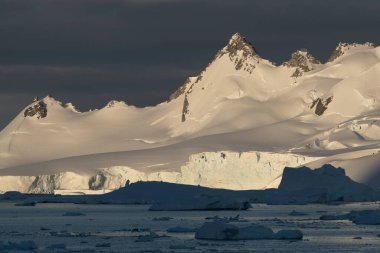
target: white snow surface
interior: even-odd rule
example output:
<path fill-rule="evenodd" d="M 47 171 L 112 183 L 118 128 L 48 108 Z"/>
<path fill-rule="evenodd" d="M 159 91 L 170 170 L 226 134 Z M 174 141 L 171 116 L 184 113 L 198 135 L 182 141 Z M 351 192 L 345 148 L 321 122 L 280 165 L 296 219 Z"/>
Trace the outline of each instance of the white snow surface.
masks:
<path fill-rule="evenodd" d="M 295 167 L 311 163 L 315 168 L 327 162 L 340 166 L 347 170 L 347 175 L 357 181 L 380 187 L 380 178 L 374 157 L 380 148 L 380 48 L 369 44 L 339 44 L 334 59 L 324 64 L 313 63 L 306 58 L 308 70 L 303 70 L 300 66 L 283 64 L 278 66 L 258 55 L 252 46 L 239 34 L 234 34 L 224 48 L 219 51 L 211 62 L 199 75 L 189 78 L 168 100 L 153 107 L 138 108 L 121 101 L 111 101 L 104 108 L 86 112 L 79 112 L 72 103 L 64 104 L 48 96 L 25 107 L 0 133 L 0 191 L 16 190 L 21 192 L 40 193 L 54 192 L 77 193 L 107 192 L 124 186 L 126 182 L 147 181 L 162 181 L 231 189 L 260 189 L 278 187 L 284 166 Z M 46 117 L 24 115 L 24 111 L 39 102 L 46 106 Z M 300 75 L 294 76 L 295 71 L 302 71 Z M 365 169 L 358 168 L 358 163 Z"/>

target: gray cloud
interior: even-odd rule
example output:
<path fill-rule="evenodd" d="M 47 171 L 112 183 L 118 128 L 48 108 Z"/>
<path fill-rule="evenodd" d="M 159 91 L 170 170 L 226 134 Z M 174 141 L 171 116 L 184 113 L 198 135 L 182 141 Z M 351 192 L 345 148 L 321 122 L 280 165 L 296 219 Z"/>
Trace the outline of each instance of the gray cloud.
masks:
<path fill-rule="evenodd" d="M 294 50 L 303 47 L 309 48 L 316 57 L 322 60 L 326 59 L 339 41 L 375 42 L 379 43 L 380 4 L 379 0 L 333 0 L 329 1 L 313 0 L 233 0 L 211 0 L 207 1 L 195 0 L 52 0 L 0 0 L 0 129 L 36 95 L 42 96 L 49 93 L 65 101 L 72 101 L 83 109 L 99 107 L 112 98 L 123 99 L 138 106 L 151 105 L 161 102 L 190 75 L 194 75 L 202 70 L 233 33 L 238 31 L 248 38 L 263 57 L 278 62 L 286 60 Z"/>

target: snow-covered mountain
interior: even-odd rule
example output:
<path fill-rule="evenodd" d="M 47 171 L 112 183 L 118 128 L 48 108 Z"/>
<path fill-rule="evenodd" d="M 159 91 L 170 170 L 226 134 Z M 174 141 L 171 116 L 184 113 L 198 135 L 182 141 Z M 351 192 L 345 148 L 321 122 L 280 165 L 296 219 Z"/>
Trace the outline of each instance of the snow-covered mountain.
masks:
<path fill-rule="evenodd" d="M 232 36 L 225 47 L 220 50 L 208 66 L 197 76 L 188 78 L 183 85 L 164 102 L 153 107 L 138 108 L 121 101 L 111 101 L 102 109 L 80 113 L 72 104 L 63 104 L 50 96 L 36 100 L 25 108 L 0 134 L 0 191 L 17 190 L 25 192 L 112 190 L 124 185 L 128 181 L 155 180 L 234 189 L 259 189 L 278 186 L 284 166 L 298 166 L 310 163 L 315 166 L 328 162 L 337 163 L 347 169 L 347 174 L 355 180 L 380 186 L 372 175 L 379 174 L 376 161 L 380 159 L 380 48 L 370 43 L 360 44 L 339 43 L 327 63 L 321 63 L 304 48 L 293 53 L 288 61 L 278 66 L 268 60 L 263 59 L 246 39 L 237 33 Z"/>

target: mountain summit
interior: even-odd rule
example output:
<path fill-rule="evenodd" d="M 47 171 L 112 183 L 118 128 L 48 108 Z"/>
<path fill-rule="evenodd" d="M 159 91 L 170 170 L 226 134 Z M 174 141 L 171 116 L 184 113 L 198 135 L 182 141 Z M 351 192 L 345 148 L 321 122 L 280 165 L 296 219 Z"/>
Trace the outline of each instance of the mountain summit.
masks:
<path fill-rule="evenodd" d="M 238 70 L 242 69 L 248 72 L 252 73 L 252 71 L 255 67 L 255 62 L 258 64 L 261 58 L 257 53 L 255 49 L 251 43 L 247 41 L 245 37 L 243 37 L 240 33 L 236 33 L 232 35 L 232 36 L 225 47 L 217 53 L 216 58 L 220 58 L 224 55 L 228 55 L 229 59 L 235 64 L 235 69 Z"/>
<path fill-rule="evenodd" d="M 299 50 L 298 50 L 291 55 L 291 59 L 283 64 L 286 66 L 296 68 L 293 74 L 292 73 L 292 77 L 298 77 L 302 75 L 306 72 L 313 70 L 315 68 L 314 65 L 319 64 L 321 63 L 313 57 L 308 51 L 308 50 L 303 48 Z"/>
<path fill-rule="evenodd" d="M 367 178 L 377 178 L 370 173 L 380 174 L 373 161 L 380 158 L 380 92 L 380 48 L 374 48 L 372 44 L 339 44 L 330 61 L 324 64 L 315 59 L 305 48 L 293 53 L 290 60 L 278 66 L 259 56 L 254 48 L 244 37 L 237 33 L 233 35 L 206 68 L 197 75 L 188 78 L 180 88 L 170 96 L 169 100 L 152 107 L 137 108 L 120 101 L 111 101 L 102 109 L 79 113 L 71 104 L 65 105 L 51 97 L 35 100 L 21 111 L 0 134 L 0 191 L 15 190 L 26 192 L 50 192 L 54 190 L 109 190 L 124 186 L 127 181 L 154 180 L 233 189 L 260 189 L 270 187 L 277 187 L 285 166 L 298 166 L 310 163 L 321 165 L 328 162 L 346 169 L 346 173 L 354 180 L 380 187 L 375 181 L 367 182 Z M 360 159 L 360 167 L 355 165 Z"/>
<path fill-rule="evenodd" d="M 47 106 L 45 102 L 41 100 L 37 99 L 39 98 L 37 97 L 33 99 L 33 104 L 28 107 L 24 112 L 24 116 L 27 117 L 37 117 L 38 119 L 43 118 L 47 116 Z"/>
<path fill-rule="evenodd" d="M 362 44 L 356 43 L 344 43 L 340 42 L 335 49 L 328 60 L 328 62 L 332 62 L 347 52 L 353 49 L 357 49 L 361 50 L 366 49 L 372 49 L 376 46 L 372 43 L 368 42 Z"/>

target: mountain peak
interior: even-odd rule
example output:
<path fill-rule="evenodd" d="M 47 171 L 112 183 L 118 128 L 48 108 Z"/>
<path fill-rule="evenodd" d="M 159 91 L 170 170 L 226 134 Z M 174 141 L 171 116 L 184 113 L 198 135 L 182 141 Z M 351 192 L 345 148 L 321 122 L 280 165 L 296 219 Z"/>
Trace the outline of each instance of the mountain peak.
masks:
<path fill-rule="evenodd" d="M 374 43 L 369 42 L 363 43 L 349 43 L 339 42 L 339 43 L 331 55 L 328 60 L 328 62 L 331 62 L 338 58 L 344 54 L 348 51 L 355 48 L 360 49 L 371 49 L 375 47 Z"/>
<path fill-rule="evenodd" d="M 287 66 L 288 67 L 295 67 L 296 69 L 294 73 L 293 72 L 292 77 L 298 77 L 302 75 L 305 71 L 306 72 L 310 71 L 315 68 L 312 66 L 315 64 L 320 64 L 320 62 L 308 52 L 308 50 L 304 48 L 302 48 L 296 51 L 297 52 L 292 53 L 291 57 L 289 61 L 283 63 L 283 65 Z"/>
<path fill-rule="evenodd" d="M 230 38 L 227 45 L 221 50 L 220 50 L 216 56 L 216 58 L 220 58 L 226 54 L 235 65 L 235 69 L 238 70 L 242 69 L 252 74 L 252 70 L 256 67 L 254 63 L 259 63 L 261 57 L 257 53 L 252 44 L 245 39 L 240 33 L 235 33 Z"/>
<path fill-rule="evenodd" d="M 47 115 L 47 105 L 44 101 L 44 99 L 40 99 L 37 97 L 36 96 L 33 100 L 32 104 L 27 108 L 25 109 L 24 113 L 24 117 L 35 117 L 38 119 L 45 118 Z"/>
<path fill-rule="evenodd" d="M 230 60 L 234 63 L 236 71 L 241 69 L 250 73 L 251 73 L 256 66 L 256 64 L 260 62 L 261 58 L 257 53 L 251 43 L 246 40 L 247 39 L 237 32 L 232 35 L 228 42 L 226 46 L 220 50 L 218 52 L 213 60 L 198 76 L 194 77 L 188 78 L 183 85 L 178 88 L 175 92 L 171 94 L 167 101 L 169 102 L 175 99 L 189 90 L 196 83 L 202 80 L 203 74 L 212 63 L 217 59 L 227 55 Z"/>
<path fill-rule="evenodd" d="M 124 107 L 127 107 L 128 106 L 126 102 L 124 101 L 112 100 L 110 101 L 109 101 L 105 107 L 106 108 Z"/>
<path fill-rule="evenodd" d="M 52 95 L 49 94 L 47 95 L 43 98 L 40 100 L 43 101 L 46 103 L 53 104 L 61 105 L 62 107 L 62 102 L 54 98 Z"/>
<path fill-rule="evenodd" d="M 48 111 L 49 111 L 54 108 L 56 109 L 60 109 L 62 108 L 67 110 L 70 111 L 78 113 L 80 112 L 72 103 L 68 103 L 64 104 L 50 95 L 48 95 L 41 99 L 37 97 L 35 97 L 30 105 L 25 109 L 24 113 L 24 117 L 35 117 L 38 119 L 44 118 L 48 116 Z"/>
<path fill-rule="evenodd" d="M 231 37 L 228 43 L 224 49 L 226 53 L 228 53 L 232 55 L 232 56 L 236 56 L 239 52 L 240 50 L 243 54 L 243 56 L 247 56 L 249 55 L 258 57 L 258 55 L 255 49 L 251 43 L 247 41 L 245 37 L 243 37 L 240 33 L 236 33 L 231 36 Z"/>
<path fill-rule="evenodd" d="M 238 32 L 237 32 L 233 34 L 230 39 L 230 44 L 231 42 L 231 41 L 240 40 L 245 40 L 245 38 Z"/>
<path fill-rule="evenodd" d="M 63 107 L 77 113 L 81 113 L 80 112 L 73 103 L 69 102 L 65 104 L 64 103 Z"/>

